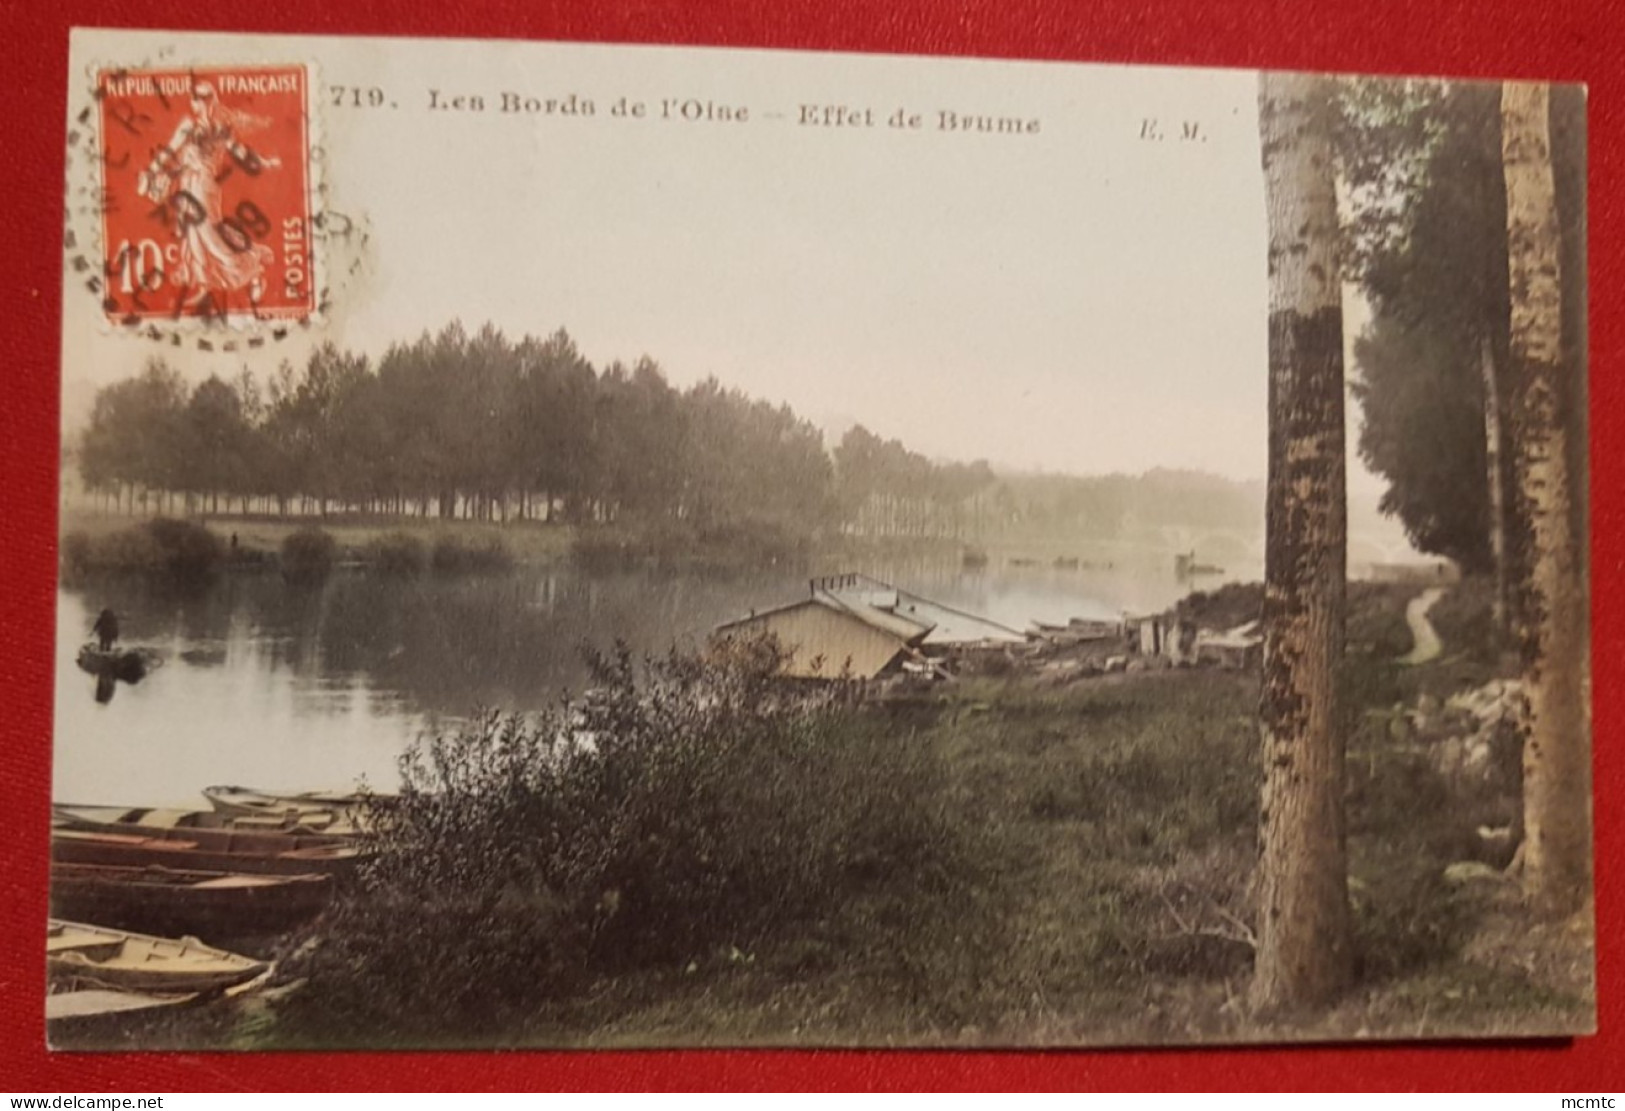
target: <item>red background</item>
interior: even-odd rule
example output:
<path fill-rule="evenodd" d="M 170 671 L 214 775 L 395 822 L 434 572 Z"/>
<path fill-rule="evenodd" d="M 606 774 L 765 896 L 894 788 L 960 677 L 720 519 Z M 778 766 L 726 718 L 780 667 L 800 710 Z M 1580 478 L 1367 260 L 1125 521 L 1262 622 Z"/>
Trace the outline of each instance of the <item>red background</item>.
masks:
<path fill-rule="evenodd" d="M 538 0 L 376 0 L 326 5 L 317 0 L 236 0 L 193 6 L 143 0 L 58 1 L 6 14 L 2 195 L 7 196 L 0 393 L 0 631 L 0 790 L 7 835 L 0 838 L 0 1087 L 66 1092 L 224 1090 L 680 1088 L 1360 1089 L 1618 1091 L 1625 1073 L 1620 939 L 1625 919 L 1622 825 L 1611 803 L 1625 795 L 1619 680 L 1625 677 L 1617 548 L 1625 533 L 1618 483 L 1625 478 L 1618 369 L 1625 319 L 1617 293 L 1625 261 L 1625 38 L 1621 6 L 1538 0 L 1092 0 Z M 54 610 L 62 152 L 68 28 L 74 24 L 165 28 L 183 23 L 194 29 L 582 40 L 1532 78 L 1590 83 L 1591 355 L 1598 955 L 1601 1035 L 1567 1042 L 1288 1049 L 948 1053 L 750 1051 L 460 1054 L 48 1055 L 43 1048 L 41 930 L 45 915 Z"/>

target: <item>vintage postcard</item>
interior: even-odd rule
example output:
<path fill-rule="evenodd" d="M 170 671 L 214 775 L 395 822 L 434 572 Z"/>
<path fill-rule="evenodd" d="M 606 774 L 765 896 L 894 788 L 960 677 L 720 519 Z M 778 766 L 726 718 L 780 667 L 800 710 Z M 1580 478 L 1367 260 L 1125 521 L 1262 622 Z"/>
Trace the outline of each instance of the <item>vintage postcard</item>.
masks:
<path fill-rule="evenodd" d="M 1578 1035 L 1594 1031 L 1588 604 L 1584 89 L 1557 85 L 590 45 L 77 30 L 72 38 L 66 133 L 61 505 L 47 1023 L 55 1048 L 1099 1045 Z"/>

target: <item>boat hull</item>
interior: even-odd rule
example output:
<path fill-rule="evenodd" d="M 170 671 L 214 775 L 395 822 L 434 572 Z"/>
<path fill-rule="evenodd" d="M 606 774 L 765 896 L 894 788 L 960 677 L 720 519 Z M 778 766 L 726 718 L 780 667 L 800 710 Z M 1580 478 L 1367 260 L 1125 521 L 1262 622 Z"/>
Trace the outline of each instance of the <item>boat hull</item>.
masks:
<path fill-rule="evenodd" d="M 256 936 L 283 932 L 316 916 L 325 907 L 334 886 L 331 877 L 323 875 L 256 875 L 84 864 L 52 863 L 50 905 L 55 917 L 159 935 L 193 935 L 207 939 Z"/>
<path fill-rule="evenodd" d="M 113 989 L 118 991 L 170 995 L 220 993 L 264 976 L 272 969 L 268 963 L 207 946 L 193 938 L 165 938 L 63 920 L 50 921 L 46 949 L 48 977 L 53 986 L 77 989 Z"/>
<path fill-rule="evenodd" d="M 318 830 L 298 823 L 284 824 L 263 817 L 233 817 L 212 811 L 55 804 L 53 808 L 53 828 L 133 835 L 187 842 L 200 849 L 227 853 L 248 852 L 271 854 L 304 849 L 356 843 L 354 832 L 348 834 Z"/>
<path fill-rule="evenodd" d="M 48 1042 L 54 1048 L 151 1048 L 137 1045 L 154 1017 L 188 1009 L 204 1000 L 199 994 L 157 995 L 90 988 L 51 993 L 46 998 L 45 1018 Z"/>
<path fill-rule="evenodd" d="M 325 874 L 341 880 L 351 877 L 364 854 L 359 848 L 344 844 L 265 851 L 264 845 L 251 841 L 245 848 L 240 841 L 234 851 L 212 850 L 178 837 L 157 837 L 92 830 L 59 829 L 52 832 L 51 857 L 54 862 L 143 868 L 154 866 L 185 870 L 278 875 Z"/>
<path fill-rule="evenodd" d="M 316 791 L 285 795 L 239 786 L 209 786 L 201 792 L 217 813 L 239 820 L 250 819 L 268 820 L 336 832 L 363 832 L 363 824 L 389 801 L 390 796 Z"/>
<path fill-rule="evenodd" d="M 82 670 L 99 678 L 122 680 L 129 683 L 138 683 L 160 662 L 155 654 L 139 649 L 102 649 L 96 646 L 87 644 L 81 648 L 76 658 L 77 666 Z"/>

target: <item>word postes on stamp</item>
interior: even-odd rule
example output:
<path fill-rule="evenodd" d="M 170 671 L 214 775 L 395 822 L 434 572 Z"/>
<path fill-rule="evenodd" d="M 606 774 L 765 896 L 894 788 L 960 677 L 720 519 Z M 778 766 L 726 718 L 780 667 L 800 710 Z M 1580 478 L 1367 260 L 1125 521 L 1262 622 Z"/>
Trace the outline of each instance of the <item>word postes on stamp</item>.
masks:
<path fill-rule="evenodd" d="M 318 296 L 312 245 L 308 72 L 302 65 L 179 70 L 103 69 L 96 74 L 99 109 L 103 286 L 103 308 L 112 323 L 134 325 L 160 319 L 181 322 L 297 321 L 313 316 Z"/>

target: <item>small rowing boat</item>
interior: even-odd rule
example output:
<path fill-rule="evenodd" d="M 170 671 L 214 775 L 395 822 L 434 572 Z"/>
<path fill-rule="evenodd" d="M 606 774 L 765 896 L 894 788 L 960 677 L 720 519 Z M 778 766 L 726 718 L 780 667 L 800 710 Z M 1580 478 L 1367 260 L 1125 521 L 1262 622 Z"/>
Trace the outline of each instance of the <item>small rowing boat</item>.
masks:
<path fill-rule="evenodd" d="M 52 862 L 50 900 L 53 916 L 160 935 L 189 934 L 220 938 L 279 933 L 312 918 L 321 911 L 332 894 L 333 878 L 321 874 L 261 875 L 168 868 L 161 866 L 136 867 Z"/>
<path fill-rule="evenodd" d="M 234 816 L 210 810 L 57 804 L 53 806 L 53 828 L 132 834 L 185 841 L 212 851 L 234 852 L 255 845 L 255 851 L 274 852 L 346 843 L 355 835 L 354 827 L 334 829 L 332 815 L 312 815 L 310 821 L 268 815 Z"/>
<path fill-rule="evenodd" d="M 46 950 L 48 975 L 52 983 L 78 989 L 111 989 L 123 992 L 152 993 L 169 995 L 216 993 L 259 978 L 271 970 L 270 964 L 202 944 L 194 938 L 171 939 L 57 919 L 49 920 Z"/>
<path fill-rule="evenodd" d="M 353 792 L 313 791 L 294 793 L 276 793 L 248 787 L 217 785 L 203 788 L 202 793 L 217 813 L 236 819 L 265 819 L 332 830 L 357 830 L 374 811 L 389 804 L 394 796 Z"/>
<path fill-rule="evenodd" d="M 141 1047 L 130 1044 L 147 1029 L 147 1023 L 155 1014 L 183 1009 L 202 1001 L 200 994 L 159 995 L 94 988 L 54 991 L 46 996 L 45 1016 L 48 1042 L 55 1049 Z"/>
<path fill-rule="evenodd" d="M 133 829 L 129 833 L 54 827 L 51 840 L 51 859 L 56 862 L 141 867 L 156 865 L 177 869 L 286 875 L 316 873 L 346 878 L 368 851 L 356 845 L 343 843 L 297 847 L 290 838 L 240 838 L 209 849 L 172 831 L 160 831 L 156 837 Z"/>
<path fill-rule="evenodd" d="M 151 671 L 162 665 L 163 659 L 157 652 L 146 648 L 119 649 L 115 648 L 104 649 L 92 643 L 83 645 L 76 657 L 77 666 L 82 670 L 99 678 L 116 679 L 131 683 L 138 683 Z"/>

